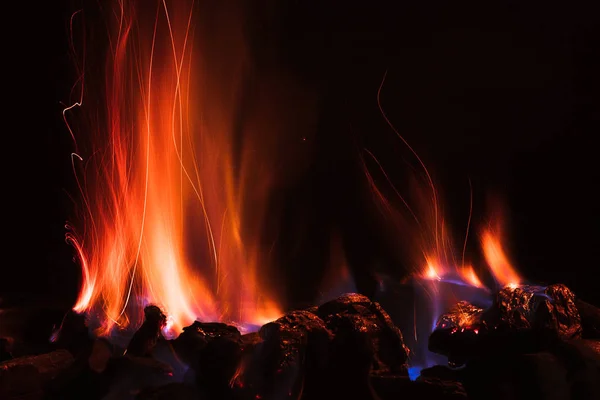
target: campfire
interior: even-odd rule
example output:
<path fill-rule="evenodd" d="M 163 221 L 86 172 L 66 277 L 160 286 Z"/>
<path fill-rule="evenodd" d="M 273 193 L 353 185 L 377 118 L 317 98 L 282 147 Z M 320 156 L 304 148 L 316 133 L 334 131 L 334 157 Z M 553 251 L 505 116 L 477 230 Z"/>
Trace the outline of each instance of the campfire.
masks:
<path fill-rule="evenodd" d="M 80 194 L 76 216 L 67 226 L 66 240 L 73 248 L 82 278 L 78 299 L 41 350 L 19 345 L 19 338 L 0 338 L 0 398 L 5 399 L 423 399 L 600 399 L 600 311 L 561 283 L 541 284 L 527 280 L 510 259 L 503 222 L 507 217 L 495 206 L 489 223 L 478 230 L 482 259 L 471 261 L 466 250 L 472 231 L 470 215 L 461 245 L 457 245 L 441 206 L 441 194 L 420 157 L 382 114 L 416 162 L 418 172 L 411 176 L 412 198 L 403 196 L 374 154 L 366 150 L 363 158 L 364 172 L 386 228 L 404 249 L 414 272 L 401 280 L 379 274 L 379 289 L 372 299 L 360 293 L 344 293 L 352 279 L 337 245 L 332 245 L 332 266 L 322 298 L 311 307 L 289 305 L 273 283 L 277 270 L 262 234 L 270 214 L 268 199 L 295 163 L 293 157 L 278 152 L 278 127 L 269 116 L 251 112 L 253 104 L 265 100 L 246 94 L 254 67 L 243 27 L 242 8 L 208 7 L 192 0 L 145 2 L 137 0 L 112 0 L 105 10 L 106 50 L 96 49 L 81 32 L 88 32 L 82 10 L 71 17 L 72 47 L 79 73 L 72 101 L 62 113 L 73 142 L 72 166 Z M 104 64 L 89 63 L 92 50 L 102 56 Z"/>

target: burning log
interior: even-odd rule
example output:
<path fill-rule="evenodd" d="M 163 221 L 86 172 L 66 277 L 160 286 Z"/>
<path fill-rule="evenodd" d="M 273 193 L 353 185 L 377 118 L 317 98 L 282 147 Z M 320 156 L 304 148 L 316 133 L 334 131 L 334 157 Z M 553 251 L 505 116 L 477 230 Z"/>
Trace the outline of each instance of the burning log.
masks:
<path fill-rule="evenodd" d="M 499 292 L 495 300 L 495 307 L 492 307 L 490 315 L 486 317 L 488 325 L 497 325 L 499 329 L 505 327 L 510 330 L 533 329 L 539 332 L 546 332 L 565 340 L 580 337 L 582 332 L 580 315 L 575 303 L 575 296 L 565 285 L 557 284 L 545 287 L 533 286 L 522 286 L 514 288 L 506 287 Z"/>
<path fill-rule="evenodd" d="M 468 360 L 488 352 L 519 351 L 524 352 L 538 350 L 554 339 L 566 340 L 579 337 L 581 333 L 581 318 L 577 309 L 573 293 L 563 285 L 552 285 L 545 288 L 535 286 L 507 287 L 499 291 L 491 308 L 485 310 L 463 301 L 459 303 L 439 318 L 434 331 L 429 338 L 429 349 L 433 352 L 449 356 L 449 363 L 462 364 Z"/>
<path fill-rule="evenodd" d="M 404 344 L 401 331 L 394 324 L 389 316 L 378 303 L 372 301 L 365 296 L 358 294 L 346 294 L 319 307 L 315 313 L 325 321 L 326 326 L 336 335 L 343 326 L 356 331 L 366 332 L 370 340 L 373 351 L 373 357 L 372 374 L 400 374 L 407 375 L 407 366 L 408 350 Z"/>
<path fill-rule="evenodd" d="M 475 356 L 479 353 L 480 339 L 479 333 L 485 328 L 482 319 L 484 310 L 465 301 L 460 301 L 446 313 L 439 317 L 435 329 L 429 337 L 429 350 L 436 353 L 448 356 L 450 363 L 461 365 L 467 360 Z"/>
<path fill-rule="evenodd" d="M 4 362 L 0 364 L 0 398 L 5 399 L 18 396 L 24 396 L 28 395 L 32 398 L 42 398 L 44 387 L 55 377 L 62 371 L 69 367 L 74 361 L 73 356 L 67 350 L 58 350 L 51 353 L 33 356 L 23 357 Z"/>

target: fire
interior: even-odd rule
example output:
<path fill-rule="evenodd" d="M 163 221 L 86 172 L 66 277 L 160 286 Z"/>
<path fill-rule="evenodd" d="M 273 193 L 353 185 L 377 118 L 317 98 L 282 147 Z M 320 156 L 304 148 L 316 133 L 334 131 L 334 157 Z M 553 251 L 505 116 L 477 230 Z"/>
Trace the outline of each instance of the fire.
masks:
<path fill-rule="evenodd" d="M 410 344 L 412 352 L 412 375 L 422 367 L 440 364 L 440 360 L 428 350 L 426 339 L 435 327 L 439 316 L 458 301 L 465 301 L 487 307 L 493 300 L 489 286 L 480 273 L 483 269 L 475 267 L 467 252 L 473 211 L 473 190 L 469 179 L 470 199 L 469 212 L 462 238 L 462 246 L 457 246 L 456 231 L 451 230 L 444 216 L 440 193 L 431 174 L 422 159 L 393 125 L 383 109 L 380 96 L 385 82 L 385 75 L 379 88 L 377 100 L 383 118 L 391 130 L 403 144 L 408 156 L 402 158 L 414 169 L 406 168 L 414 173 L 408 176 L 407 189 L 402 190 L 395 186 L 401 179 L 392 177 L 373 153 L 366 149 L 363 167 L 375 201 L 383 215 L 387 226 L 391 227 L 392 237 L 401 237 L 403 245 L 399 250 L 405 252 L 401 256 L 409 260 L 409 267 L 413 271 L 407 279 L 415 288 L 413 321 L 409 321 L 414 328 L 414 341 Z M 498 204 L 494 204 L 494 229 L 487 227 L 481 231 L 481 248 L 489 271 L 500 286 L 517 287 L 522 281 L 505 252 L 500 232 L 503 220 L 498 212 Z M 472 322 L 466 312 L 461 325 L 467 326 Z"/>
<path fill-rule="evenodd" d="M 509 261 L 502 247 L 499 234 L 489 229 L 485 229 L 482 235 L 482 245 L 486 261 L 496 281 L 502 286 L 508 286 L 514 288 L 520 284 L 520 278 Z"/>
<path fill-rule="evenodd" d="M 87 151 L 73 154 L 73 163 L 83 200 L 80 231 L 71 230 L 66 236 L 77 252 L 82 271 L 83 282 L 74 310 L 88 313 L 99 322 L 99 334 L 107 334 L 116 327 L 123 328 L 139 320 L 144 302 L 158 304 L 169 314 L 169 326 L 176 330 L 197 319 L 226 321 L 259 325 L 279 317 L 279 307 L 259 279 L 259 270 L 264 271 L 259 242 L 260 232 L 266 211 L 267 196 L 273 185 L 273 166 L 268 164 L 261 144 L 263 131 L 249 123 L 240 125 L 239 104 L 248 62 L 243 32 L 234 7 L 219 15 L 210 35 L 198 36 L 201 29 L 193 21 L 203 12 L 195 1 L 162 1 L 141 3 L 134 0 L 118 0 L 108 12 L 109 47 L 104 68 L 104 89 L 90 90 L 90 78 L 82 72 L 80 101 L 65 110 L 65 121 L 76 107 L 84 110 Z M 94 109 L 103 95 L 105 104 Z"/>

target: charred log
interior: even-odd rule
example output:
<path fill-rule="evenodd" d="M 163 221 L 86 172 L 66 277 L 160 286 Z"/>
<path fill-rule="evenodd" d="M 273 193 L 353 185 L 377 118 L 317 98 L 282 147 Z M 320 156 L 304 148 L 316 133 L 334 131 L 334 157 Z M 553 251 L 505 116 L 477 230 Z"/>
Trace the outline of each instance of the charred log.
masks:
<path fill-rule="evenodd" d="M 46 354 L 19 358 L 4 362 L 0 364 L 0 398 L 7 399 L 12 397 L 29 395 L 33 398 L 41 398 L 45 386 L 62 371 L 68 368 L 74 361 L 73 356 L 67 350 L 59 350 Z"/>
<path fill-rule="evenodd" d="M 141 327 L 134 334 L 127 348 L 127 354 L 136 357 L 149 357 L 157 343 L 157 342 L 166 340 L 162 334 L 162 330 L 166 325 L 166 316 L 159 307 L 152 305 L 145 307 L 144 312 L 145 319 Z"/>
<path fill-rule="evenodd" d="M 172 342 L 174 350 L 181 360 L 188 364 L 195 375 L 190 379 L 199 387 L 203 388 L 209 398 L 227 398 L 231 396 L 230 382 L 234 375 L 241 360 L 243 344 L 241 334 L 237 328 L 223 323 L 205 323 L 197 321 L 185 328 L 180 336 Z"/>
<path fill-rule="evenodd" d="M 575 298 L 571 291 L 563 285 L 552 285 L 545 288 L 533 286 L 524 286 L 516 288 L 507 287 L 499 291 L 491 308 L 485 310 L 465 302 L 460 302 L 439 318 L 434 331 L 429 338 L 429 349 L 433 352 L 448 356 L 450 363 L 461 365 L 471 359 L 488 354 L 508 352 L 521 353 L 545 350 L 554 339 L 566 340 L 579 337 L 582 331 L 580 314 L 575 306 Z"/>
<path fill-rule="evenodd" d="M 332 336 L 322 320 L 316 315 L 307 311 L 293 311 L 273 322 L 266 324 L 260 329 L 259 334 L 261 341 L 252 345 L 254 350 L 250 356 L 245 359 L 241 367 L 238 385 L 248 391 L 264 398 L 271 398 L 288 397 L 290 393 L 294 394 L 299 392 L 303 380 L 308 381 L 310 387 L 316 375 L 322 375 L 329 356 L 329 346 Z M 309 376 L 304 375 L 309 370 Z"/>
<path fill-rule="evenodd" d="M 74 312 L 75 311 L 69 311 L 64 317 L 60 326 L 54 338 L 54 342 L 57 348 L 61 349 L 65 349 L 71 352 L 76 357 L 81 353 L 89 352 L 94 341 L 89 334 L 89 330 L 86 321 L 86 315 Z"/>
<path fill-rule="evenodd" d="M 145 388 L 156 387 L 168 384 L 174 381 L 172 370 L 170 366 L 164 363 L 149 357 L 139 357 L 127 355 L 111 358 L 102 376 L 109 382 L 108 394 L 103 399 L 126 399 L 131 398 Z"/>
<path fill-rule="evenodd" d="M 581 317 L 582 333 L 583 338 L 595 339 L 600 339 L 600 309 L 588 303 L 576 298 L 575 303 Z"/>
<path fill-rule="evenodd" d="M 6 338 L 0 338 L 0 363 L 6 361 L 10 360 L 13 358 L 10 350 L 10 343 L 8 339 Z"/>
<path fill-rule="evenodd" d="M 379 398 L 371 383 L 371 374 L 374 356 L 374 349 L 372 339 L 368 332 L 355 329 L 355 323 L 349 319 L 345 319 L 339 322 L 338 330 L 332 342 L 330 362 L 328 364 L 328 368 L 320 387 L 325 399 L 336 398 L 353 398 L 369 400 L 378 400 Z"/>
<path fill-rule="evenodd" d="M 112 357 L 115 357 L 115 348 L 107 341 L 102 339 L 98 339 L 94 341 L 91 352 L 87 357 L 82 354 L 70 366 L 59 373 L 49 384 L 46 389 L 46 400 L 76 400 L 81 398 L 82 393 L 86 393 L 86 398 L 90 400 L 97 400 L 101 399 L 108 393 L 111 382 L 110 376 L 104 373 Z"/>
<path fill-rule="evenodd" d="M 408 377 L 402 376 L 378 376 L 372 378 L 372 384 L 376 392 L 382 400 L 403 399 L 427 399 L 450 400 L 463 400 L 467 399 L 467 394 L 460 382 L 443 380 L 430 378 L 419 379 L 416 381 L 410 381 Z"/>
<path fill-rule="evenodd" d="M 429 338 L 429 350 L 435 353 L 447 356 L 450 364 L 462 365 L 468 360 L 478 355 L 483 341 L 480 335 L 484 335 L 485 326 L 482 318 L 484 310 L 464 301 L 460 301 L 446 313 L 440 316 L 436 325 L 436 329 L 432 333 Z"/>
<path fill-rule="evenodd" d="M 147 388 L 141 391 L 135 398 L 137 400 L 195 400 L 199 398 L 199 395 L 194 387 L 190 385 L 181 383 L 173 383 L 154 388 Z"/>
<path fill-rule="evenodd" d="M 497 294 L 494 305 L 488 314 L 484 317 L 488 325 L 511 330 L 531 329 L 547 333 L 565 340 L 580 337 L 582 332 L 580 315 L 575 303 L 575 296 L 565 285 L 557 284 L 545 287 L 533 286 L 522 286 L 515 288 L 506 287 Z"/>
<path fill-rule="evenodd" d="M 342 327 L 356 331 L 365 332 L 370 340 L 373 350 L 373 357 L 372 372 L 378 374 L 407 374 L 407 366 L 408 350 L 404 344 L 402 334 L 394 324 L 389 316 L 378 303 L 372 301 L 363 295 L 355 294 L 347 294 L 321 305 L 317 310 L 317 315 L 322 318 L 328 328 L 336 335 Z"/>

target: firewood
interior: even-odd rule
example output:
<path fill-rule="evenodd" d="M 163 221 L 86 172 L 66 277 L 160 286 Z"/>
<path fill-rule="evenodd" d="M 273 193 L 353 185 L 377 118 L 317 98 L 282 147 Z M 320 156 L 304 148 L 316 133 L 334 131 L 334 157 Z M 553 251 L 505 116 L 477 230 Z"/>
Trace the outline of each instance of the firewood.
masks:
<path fill-rule="evenodd" d="M 74 360 L 70 352 L 63 350 L 58 350 L 50 353 L 13 359 L 0 364 L 0 398 L 4 399 L 13 396 L 21 396 L 34 394 L 43 390 L 44 386 L 62 371 L 70 366 Z"/>
<path fill-rule="evenodd" d="M 579 299 L 575 299 L 575 304 L 581 316 L 581 323 L 583 331 L 581 335 L 585 338 L 594 339 L 600 339 L 600 308 L 594 306 L 586 302 Z"/>

